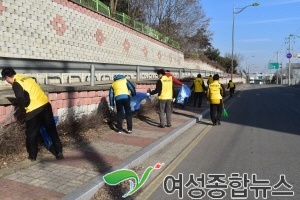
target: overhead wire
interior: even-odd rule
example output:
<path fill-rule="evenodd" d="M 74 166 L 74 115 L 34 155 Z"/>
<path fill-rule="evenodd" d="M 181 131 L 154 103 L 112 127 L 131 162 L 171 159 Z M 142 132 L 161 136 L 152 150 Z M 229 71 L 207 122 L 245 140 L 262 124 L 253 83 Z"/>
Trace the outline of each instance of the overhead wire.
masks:
<path fill-rule="evenodd" d="M 282 42 L 280 46 L 277 50 L 277 52 L 280 52 L 280 57 L 278 58 L 278 62 L 280 63 L 284 63 L 286 60 L 286 54 L 294 48 L 292 46 L 291 49 L 287 49 L 289 48 L 288 45 L 288 41 L 287 41 L 290 36 L 286 36 L 288 37 L 285 37 L 283 42 Z M 295 32 L 291 34 L 295 35 L 299 36 L 300 32 L 300 28 L 299 28 L 295 31 L 293 31 Z M 275 54 L 274 55 L 275 57 Z"/>

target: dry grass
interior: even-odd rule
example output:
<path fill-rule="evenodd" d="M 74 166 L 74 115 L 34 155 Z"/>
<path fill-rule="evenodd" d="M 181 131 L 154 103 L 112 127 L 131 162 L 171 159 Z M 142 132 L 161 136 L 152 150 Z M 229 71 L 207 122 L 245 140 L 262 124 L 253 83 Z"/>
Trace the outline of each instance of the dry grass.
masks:
<path fill-rule="evenodd" d="M 115 113 L 110 111 L 108 107 L 107 103 L 101 103 L 95 112 L 87 116 L 83 116 L 82 118 L 75 120 L 70 116 L 62 123 L 57 126 L 58 133 L 62 142 L 64 148 L 70 148 L 77 147 L 85 143 L 101 139 L 101 138 L 107 136 L 105 135 L 114 133 L 114 127 L 117 123 L 115 121 L 116 117 Z M 0 168 L 10 167 L 10 165 L 27 159 L 28 154 L 27 153 L 25 143 L 25 126 L 17 122 L 15 122 L 6 126 L 0 130 Z M 156 101 L 150 103 L 144 104 L 141 107 L 139 111 L 134 112 L 133 119 L 133 123 L 139 123 L 141 118 L 154 113 L 156 105 Z M 42 140 L 40 137 L 39 146 L 39 154 L 49 153 L 43 146 Z"/>

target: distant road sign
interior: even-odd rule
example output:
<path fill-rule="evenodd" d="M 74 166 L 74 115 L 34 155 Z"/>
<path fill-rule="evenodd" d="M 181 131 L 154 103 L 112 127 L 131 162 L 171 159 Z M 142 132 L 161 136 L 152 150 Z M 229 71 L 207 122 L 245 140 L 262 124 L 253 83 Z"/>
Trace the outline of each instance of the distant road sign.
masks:
<path fill-rule="evenodd" d="M 286 56 L 286 57 L 290 59 L 292 56 L 292 54 L 291 53 L 287 53 Z"/>
<path fill-rule="evenodd" d="M 269 63 L 268 68 L 269 69 L 279 69 L 279 63 Z"/>

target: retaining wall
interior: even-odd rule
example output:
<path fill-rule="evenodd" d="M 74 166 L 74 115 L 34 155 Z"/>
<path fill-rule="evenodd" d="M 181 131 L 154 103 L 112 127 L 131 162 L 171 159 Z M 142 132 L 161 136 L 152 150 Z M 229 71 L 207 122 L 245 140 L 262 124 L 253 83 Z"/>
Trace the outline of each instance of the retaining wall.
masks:
<path fill-rule="evenodd" d="M 169 67 L 176 67 L 190 69 L 198 69 L 218 72 L 221 71 L 199 60 L 185 60 L 182 52 L 110 18 L 106 17 L 66 0 L 26 0 L 22 1 L 4 0 L 0 0 L 0 57 L 25 58 L 56 60 L 106 63 L 139 65 Z M 91 112 L 96 109 L 101 101 L 108 98 L 108 90 L 96 88 L 94 91 L 92 87 L 85 90 L 75 91 L 49 91 L 49 98 L 52 105 L 54 114 L 63 119 L 67 113 L 73 112 L 75 118 Z M 8 102 L 0 102 L 0 122 L 4 119 L 13 111 L 14 107 Z M 141 91 L 146 92 L 147 88 L 155 88 L 155 82 L 146 85 L 142 84 L 137 85 L 137 91 Z"/>
<path fill-rule="evenodd" d="M 84 115 L 88 115 L 97 110 L 100 104 L 103 103 L 109 102 L 109 92 L 110 84 L 107 84 L 103 86 L 68 86 L 64 87 L 54 86 L 43 88 L 43 89 L 48 95 L 49 100 L 52 106 L 53 112 L 54 115 L 59 117 L 59 122 L 64 121 L 68 117 L 72 117 L 75 119 L 81 118 Z M 0 123 L 6 118 L 13 112 L 15 108 L 12 104 L 10 99 L 14 99 L 15 98 L 12 90 L 4 96 L 2 95 L 0 99 Z M 147 81 L 133 82 L 136 88 L 136 92 L 146 92 L 150 88 L 151 90 L 155 89 L 156 85 L 156 80 L 151 80 Z M 191 86 L 192 81 L 187 79 L 181 81 L 188 86 Z M 219 82 L 226 85 L 228 82 L 228 78 L 221 78 Z M 7 123 L 8 124 L 16 120 L 13 116 Z M 174 85 L 175 90 L 179 89 L 179 85 Z M 242 81 L 237 81 L 234 83 L 242 83 Z M 206 85 L 207 79 L 204 79 Z"/>
<path fill-rule="evenodd" d="M 26 0 L 22 1 L 4 0 L 0 0 L 0 56 L 5 57 L 42 59 L 53 60 L 76 61 L 122 64 L 170 67 L 175 67 L 208 70 L 218 70 L 199 60 L 193 61 L 185 60 L 182 52 L 168 45 L 148 36 L 106 16 L 101 15 L 67 0 Z"/>
<path fill-rule="evenodd" d="M 82 87 L 79 86 L 75 88 L 73 87 L 62 90 L 48 92 L 48 97 L 50 102 L 52 106 L 53 114 L 59 117 L 59 122 L 64 121 L 69 115 L 75 119 L 81 118 L 84 115 L 88 115 L 97 110 L 101 103 L 109 102 L 109 96 L 108 86 Z M 1 99 L 0 106 L 0 123 L 11 114 L 16 108 L 11 104 L 9 100 L 5 99 Z M 145 84 L 136 84 L 136 92 L 146 92 L 149 87 L 151 90 L 155 89 L 155 82 L 151 83 Z M 15 117 L 13 117 L 5 123 L 8 124 L 16 120 Z M 12 99 L 15 96 L 11 95 Z M 52 88 L 51 90 L 57 90 Z M 74 91 L 68 91 L 70 90 L 76 90 Z"/>

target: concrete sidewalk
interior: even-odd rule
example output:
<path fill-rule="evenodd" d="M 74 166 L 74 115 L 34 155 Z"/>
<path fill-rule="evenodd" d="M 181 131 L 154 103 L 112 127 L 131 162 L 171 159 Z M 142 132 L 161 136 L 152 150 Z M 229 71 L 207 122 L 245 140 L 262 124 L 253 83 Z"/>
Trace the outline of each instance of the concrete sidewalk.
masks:
<path fill-rule="evenodd" d="M 120 134 L 116 133 L 108 134 L 90 143 L 87 143 L 79 148 L 75 148 L 64 151 L 65 160 L 56 160 L 52 155 L 42 157 L 36 162 L 25 161 L 16 165 L 12 168 L 0 170 L 0 183 L 2 187 L 0 189 L 0 199 L 87 199 L 91 198 L 103 183 L 102 176 L 111 171 L 118 169 L 131 167 L 137 165 L 162 148 L 194 124 L 206 114 L 210 112 L 206 103 L 205 97 L 202 103 L 202 108 L 195 108 L 190 105 L 186 106 L 184 110 L 179 107 L 174 109 L 172 116 L 172 127 L 161 128 L 157 127 L 159 121 L 158 114 L 152 117 L 146 118 L 144 120 L 134 124 L 133 134 Z"/>

